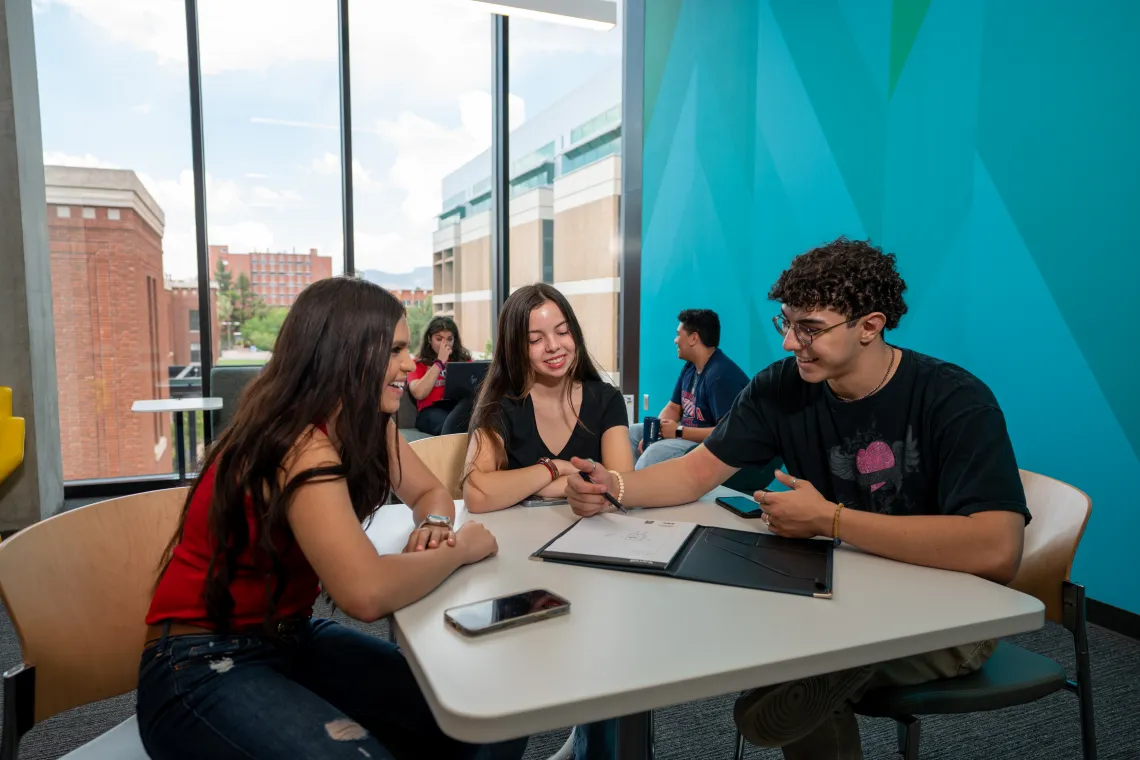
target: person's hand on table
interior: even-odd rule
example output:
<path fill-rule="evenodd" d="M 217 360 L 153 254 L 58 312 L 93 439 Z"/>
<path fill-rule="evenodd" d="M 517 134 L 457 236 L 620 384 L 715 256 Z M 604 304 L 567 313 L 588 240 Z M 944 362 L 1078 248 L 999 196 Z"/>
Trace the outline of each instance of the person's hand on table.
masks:
<path fill-rule="evenodd" d="M 677 427 L 680 423 L 678 421 L 670 419 L 660 419 L 661 438 L 666 440 L 675 438 Z"/>
<path fill-rule="evenodd" d="M 776 470 L 776 479 L 791 490 L 785 492 L 755 491 L 754 497 L 764 511 L 762 519 L 773 534 L 791 538 L 811 538 L 822 535 L 830 537 L 836 505 L 824 498 L 812 484 L 805 480 L 792 477 L 781 470 Z"/>
<path fill-rule="evenodd" d="M 583 472 L 589 475 L 592 482 L 588 482 L 576 474 L 566 480 L 566 495 L 572 510 L 575 514 L 584 517 L 593 516 L 609 509 L 611 504 L 602 495 L 611 491 L 614 485 L 613 475 L 604 468 L 591 461 L 575 457 L 571 460 L 576 472 Z"/>
<path fill-rule="evenodd" d="M 444 545 L 455 546 L 455 534 L 453 530 L 442 526 L 425 525 L 413 530 L 409 537 L 404 553 L 438 548 Z"/>
<path fill-rule="evenodd" d="M 468 520 L 455 534 L 456 541 L 455 545 L 462 553 L 462 560 L 464 564 L 473 564 L 497 553 L 498 547 L 496 539 L 486 527 L 480 523 Z"/>

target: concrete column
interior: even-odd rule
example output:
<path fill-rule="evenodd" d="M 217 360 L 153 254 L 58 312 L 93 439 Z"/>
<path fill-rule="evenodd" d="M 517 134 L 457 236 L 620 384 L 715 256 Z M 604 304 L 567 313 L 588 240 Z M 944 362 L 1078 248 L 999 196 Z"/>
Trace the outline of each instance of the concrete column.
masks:
<path fill-rule="evenodd" d="M 22 528 L 55 513 L 63 504 L 63 492 L 49 251 L 46 224 L 45 186 L 32 9 L 32 0 L 0 0 L 0 384 L 13 388 L 13 413 L 26 419 L 25 461 L 0 487 L 0 534 Z"/>

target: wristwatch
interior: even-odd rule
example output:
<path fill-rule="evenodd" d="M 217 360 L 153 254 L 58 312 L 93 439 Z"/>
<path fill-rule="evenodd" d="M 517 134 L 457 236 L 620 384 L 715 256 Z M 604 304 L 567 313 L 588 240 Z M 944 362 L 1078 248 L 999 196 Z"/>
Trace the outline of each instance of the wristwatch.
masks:
<path fill-rule="evenodd" d="M 679 439 L 683 438 L 684 426 L 679 424 L 676 428 L 675 434 L 675 438 Z"/>
<path fill-rule="evenodd" d="M 420 524 L 417 529 L 427 526 L 452 528 L 452 519 L 446 516 L 436 515 L 429 514 Z"/>

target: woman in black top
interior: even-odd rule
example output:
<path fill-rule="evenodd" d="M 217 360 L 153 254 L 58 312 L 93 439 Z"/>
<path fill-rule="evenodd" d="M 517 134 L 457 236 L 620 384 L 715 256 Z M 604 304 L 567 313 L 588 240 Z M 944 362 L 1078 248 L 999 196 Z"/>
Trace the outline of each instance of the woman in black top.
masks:
<path fill-rule="evenodd" d="M 509 507 L 532 495 L 563 498 L 567 476 L 577 476 L 577 469 L 568 462 L 572 456 L 595 460 L 600 467 L 621 472 L 633 470 L 632 454 L 628 442 L 628 418 L 621 391 L 603 380 L 586 350 L 581 328 L 566 298 L 552 286 L 540 283 L 521 288 L 508 298 L 500 315 L 497 340 L 490 369 L 481 386 L 470 428 L 472 432 L 467 457 L 463 500 L 471 513 L 487 512 Z"/>

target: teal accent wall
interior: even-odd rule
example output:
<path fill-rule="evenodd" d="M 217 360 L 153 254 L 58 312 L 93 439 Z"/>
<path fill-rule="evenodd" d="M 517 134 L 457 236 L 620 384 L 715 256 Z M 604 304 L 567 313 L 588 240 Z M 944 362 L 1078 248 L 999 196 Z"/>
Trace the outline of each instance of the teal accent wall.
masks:
<path fill-rule="evenodd" d="M 1057 0 L 817 0 L 720 0 L 714 12 L 704 0 L 654 0 L 647 4 L 646 37 L 641 385 L 654 413 L 666 402 L 680 367 L 671 343 L 680 308 L 709 306 L 721 314 L 726 352 L 752 374 L 783 355 L 765 293 L 794 255 L 841 234 L 867 238 L 898 255 L 911 309 L 892 341 L 961 364 L 989 383 L 1006 412 L 1020 465 L 1071 482 L 1090 494 L 1095 507 L 1073 573 L 1094 598 L 1140 614 L 1135 544 L 1140 536 L 1140 508 L 1134 496 L 1140 477 L 1140 364 L 1134 338 L 1138 316 L 1131 303 L 1140 278 L 1136 233 L 1140 195 L 1140 4 L 1128 0 L 1074 3 Z"/>

